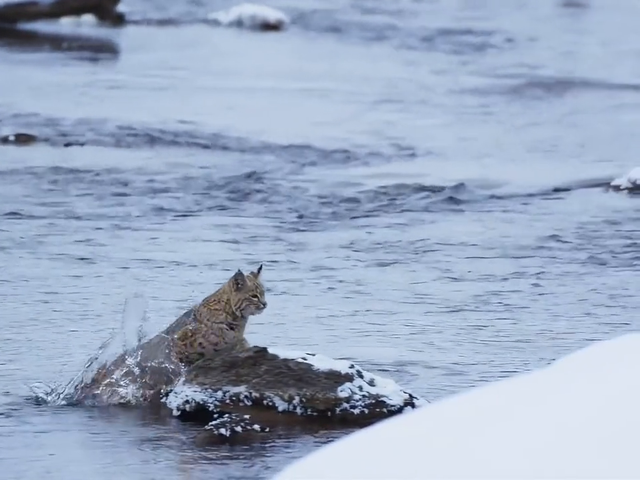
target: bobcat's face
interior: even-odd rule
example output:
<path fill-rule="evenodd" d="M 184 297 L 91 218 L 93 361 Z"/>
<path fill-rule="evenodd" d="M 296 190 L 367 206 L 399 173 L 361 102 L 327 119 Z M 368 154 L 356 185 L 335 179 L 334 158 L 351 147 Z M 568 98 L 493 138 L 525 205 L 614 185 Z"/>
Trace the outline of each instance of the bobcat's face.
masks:
<path fill-rule="evenodd" d="M 266 309 L 267 305 L 264 288 L 260 277 L 262 269 L 261 264 L 256 271 L 245 275 L 239 270 L 234 275 L 227 283 L 230 293 L 233 310 L 245 318 L 262 313 Z"/>

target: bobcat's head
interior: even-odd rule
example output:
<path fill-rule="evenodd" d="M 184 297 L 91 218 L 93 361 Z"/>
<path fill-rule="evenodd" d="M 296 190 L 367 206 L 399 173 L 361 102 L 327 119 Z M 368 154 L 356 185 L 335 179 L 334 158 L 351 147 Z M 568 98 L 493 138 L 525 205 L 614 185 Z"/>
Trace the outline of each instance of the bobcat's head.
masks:
<path fill-rule="evenodd" d="M 266 309 L 267 305 L 264 288 L 261 281 L 261 272 L 263 267 L 262 263 L 255 272 L 251 272 L 246 275 L 239 269 L 228 281 L 226 286 L 230 294 L 233 310 L 242 317 L 246 318 L 252 315 L 256 315 L 261 313 Z"/>

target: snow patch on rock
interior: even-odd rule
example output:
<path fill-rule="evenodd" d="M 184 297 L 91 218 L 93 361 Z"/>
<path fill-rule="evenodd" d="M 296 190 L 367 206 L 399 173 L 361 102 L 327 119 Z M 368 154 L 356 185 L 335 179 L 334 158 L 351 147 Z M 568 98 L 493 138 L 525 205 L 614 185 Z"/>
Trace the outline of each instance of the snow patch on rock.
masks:
<path fill-rule="evenodd" d="M 610 183 L 610 187 L 616 190 L 627 191 L 640 191 L 640 167 L 636 167 L 629 172 L 627 174 L 615 179 Z"/>
<path fill-rule="evenodd" d="M 287 27 L 290 22 L 289 18 L 285 13 L 270 7 L 264 5 L 248 3 L 244 3 L 225 10 L 217 11 L 209 14 L 208 19 L 222 26 L 233 27 L 264 31 L 271 30 L 281 30 Z"/>

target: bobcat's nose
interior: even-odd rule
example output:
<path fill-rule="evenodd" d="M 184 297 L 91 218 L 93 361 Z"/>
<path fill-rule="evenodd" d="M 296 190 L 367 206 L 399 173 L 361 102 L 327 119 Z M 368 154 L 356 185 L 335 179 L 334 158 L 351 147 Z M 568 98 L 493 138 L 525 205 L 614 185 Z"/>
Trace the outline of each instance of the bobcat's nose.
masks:
<path fill-rule="evenodd" d="M 265 301 L 261 301 L 262 308 L 265 309 L 267 306 L 267 302 Z"/>

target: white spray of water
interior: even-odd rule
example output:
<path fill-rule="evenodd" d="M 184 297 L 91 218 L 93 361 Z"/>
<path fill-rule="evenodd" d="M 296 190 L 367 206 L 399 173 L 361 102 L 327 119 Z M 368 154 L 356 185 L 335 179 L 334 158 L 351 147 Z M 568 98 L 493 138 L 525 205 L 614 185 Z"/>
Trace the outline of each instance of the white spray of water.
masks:
<path fill-rule="evenodd" d="M 135 293 L 126 299 L 120 327 L 115 329 L 110 336 L 88 360 L 81 371 L 65 384 L 53 384 L 37 383 L 29 386 L 37 402 L 53 405 L 66 405 L 72 402 L 74 393 L 79 386 L 90 381 L 100 367 L 106 363 L 110 362 L 122 353 L 135 349 L 146 338 L 147 310 L 147 301 L 142 293 Z"/>
<path fill-rule="evenodd" d="M 140 293 L 136 293 L 126 300 L 123 312 L 121 327 L 123 333 L 122 344 L 122 349 L 116 356 L 123 351 L 128 351 L 138 346 L 145 338 L 145 328 L 148 320 L 147 313 L 147 302 L 145 297 Z"/>

